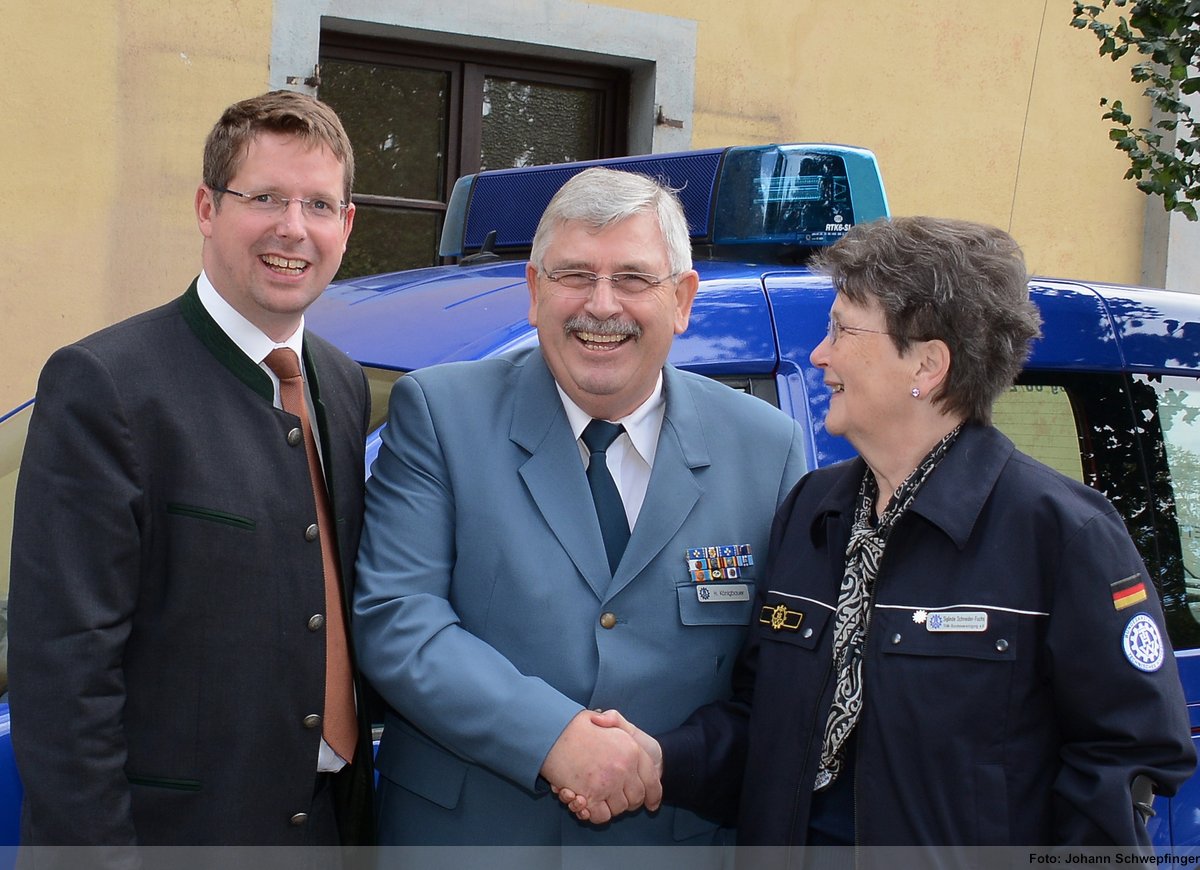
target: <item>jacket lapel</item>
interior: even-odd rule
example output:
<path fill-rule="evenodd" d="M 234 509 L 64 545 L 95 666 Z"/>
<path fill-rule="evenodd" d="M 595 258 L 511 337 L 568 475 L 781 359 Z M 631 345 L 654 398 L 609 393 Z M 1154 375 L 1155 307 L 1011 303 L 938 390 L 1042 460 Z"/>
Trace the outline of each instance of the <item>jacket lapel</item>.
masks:
<path fill-rule="evenodd" d="M 837 475 L 832 485 L 817 503 L 809 530 L 813 546 L 819 550 L 827 550 L 831 565 L 840 565 L 848 542 L 855 512 L 857 493 L 867 466 L 860 456 L 834 466 L 828 473 Z M 840 579 L 842 570 L 838 568 L 834 571 Z"/>
<path fill-rule="evenodd" d="M 553 379 L 539 350 L 528 355 L 516 385 L 510 439 L 531 454 L 519 473 L 538 509 L 562 547 L 598 598 L 602 599 L 609 584 L 609 571 L 599 527 L 578 449 Z"/>
<path fill-rule="evenodd" d="M 220 327 L 203 306 L 198 294 L 197 279 L 192 282 L 180 301 L 182 315 L 188 326 L 208 351 L 232 374 L 270 403 L 274 401 L 274 387 L 267 373 L 256 363 L 250 359 Z"/>
<path fill-rule="evenodd" d="M 336 442 L 330 431 L 329 417 L 326 405 L 322 399 L 318 368 L 314 358 L 314 350 L 306 335 L 303 344 L 304 367 L 313 406 L 313 418 L 309 423 L 316 427 L 322 448 L 321 454 L 327 488 L 331 496 L 335 491 L 333 475 L 332 446 Z"/>
<path fill-rule="evenodd" d="M 693 396 L 684 380 L 674 368 L 667 366 L 664 370 L 665 413 L 654 463 L 645 498 L 627 548 L 607 593 L 609 597 L 615 595 L 643 571 L 680 529 L 705 491 L 694 474 L 696 469 L 709 466 L 710 459 L 702 418 Z M 681 551 L 677 557 L 681 563 L 685 554 Z"/>

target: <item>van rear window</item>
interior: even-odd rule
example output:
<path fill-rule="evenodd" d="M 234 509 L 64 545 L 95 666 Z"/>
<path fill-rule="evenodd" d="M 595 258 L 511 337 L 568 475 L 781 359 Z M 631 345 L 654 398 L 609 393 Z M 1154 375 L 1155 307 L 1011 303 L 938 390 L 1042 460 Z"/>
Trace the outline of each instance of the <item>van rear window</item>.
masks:
<path fill-rule="evenodd" d="M 1065 387 L 1051 384 L 1016 384 L 998 400 L 993 409 L 993 421 L 996 427 L 1006 434 L 1021 451 L 1079 482 L 1084 482 L 1080 451 L 1079 434 L 1069 394 Z"/>
<path fill-rule="evenodd" d="M 1200 647 L 1200 385 L 1196 378 L 1092 372 L 1060 372 L 1028 370 L 996 405 L 994 421 L 1022 451 L 1105 494 L 1119 511 L 1159 591 L 1172 643 L 1177 651 Z"/>

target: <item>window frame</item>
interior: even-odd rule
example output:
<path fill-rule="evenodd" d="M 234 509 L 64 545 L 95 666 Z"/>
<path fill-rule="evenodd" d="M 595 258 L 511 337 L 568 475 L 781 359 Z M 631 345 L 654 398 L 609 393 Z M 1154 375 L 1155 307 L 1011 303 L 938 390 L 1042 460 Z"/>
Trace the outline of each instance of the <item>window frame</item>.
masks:
<path fill-rule="evenodd" d="M 506 78 L 548 85 L 584 88 L 602 93 L 598 124 L 597 159 L 621 156 L 628 154 L 628 113 L 631 79 L 627 69 L 556 59 L 544 59 L 522 54 L 475 50 L 396 39 L 387 39 L 323 29 L 320 35 L 320 62 L 339 61 L 421 69 L 447 73 L 449 80 L 445 160 L 441 188 L 444 200 L 428 200 L 355 192 L 353 201 L 366 206 L 437 214 L 440 235 L 452 187 L 459 177 L 480 171 L 483 130 L 483 82 L 488 77 Z"/>

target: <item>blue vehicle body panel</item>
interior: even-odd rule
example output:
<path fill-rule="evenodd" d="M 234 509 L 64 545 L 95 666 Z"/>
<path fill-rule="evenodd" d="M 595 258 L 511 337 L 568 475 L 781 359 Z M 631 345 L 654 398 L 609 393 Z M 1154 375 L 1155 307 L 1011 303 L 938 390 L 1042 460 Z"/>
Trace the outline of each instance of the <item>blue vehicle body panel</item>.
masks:
<path fill-rule="evenodd" d="M 1127 288 L 1108 285 L 1093 285 L 1094 290 L 1103 299 L 1113 322 L 1124 364 L 1131 371 L 1189 374 L 1196 374 L 1200 368 L 1200 297 L 1189 294 L 1143 288 Z"/>
<path fill-rule="evenodd" d="M 1182 786 L 1176 796 L 1169 801 L 1157 800 L 1156 805 L 1160 818 L 1165 817 L 1160 827 L 1167 828 L 1164 844 L 1200 846 L 1200 776 L 1193 775 Z M 1188 707 L 1194 743 L 1200 735 L 1200 649 L 1178 651 L 1176 657 Z M 1164 811 L 1160 808 L 1162 804 L 1167 804 L 1170 810 Z"/>
<path fill-rule="evenodd" d="M 364 365 L 410 370 L 443 362 L 486 357 L 519 342 L 531 332 L 527 322 L 529 296 L 524 277 L 524 263 L 506 262 L 474 267 L 440 267 L 355 280 L 333 285 L 308 310 L 305 322 Z"/>
<path fill-rule="evenodd" d="M 8 704 L 3 702 L 0 706 L 0 808 L 4 808 L 5 812 L 0 812 L 0 847 L 17 845 L 19 841 L 20 808 L 23 796 L 23 788 L 16 767 L 12 750 L 10 714 Z M 0 866 L 11 866 L 12 853 L 0 850 Z"/>
<path fill-rule="evenodd" d="M 505 262 L 466 267 L 447 266 L 345 282 L 331 286 L 307 312 L 306 323 L 362 364 L 406 371 L 443 362 L 485 358 L 536 340 L 528 321 L 530 298 L 522 262 Z M 672 350 L 672 363 L 690 368 L 748 374 L 773 372 L 777 363 L 776 343 L 767 304 L 757 272 L 748 272 L 744 265 L 716 261 L 696 264 L 706 284 L 694 307 L 688 331 L 677 338 Z"/>

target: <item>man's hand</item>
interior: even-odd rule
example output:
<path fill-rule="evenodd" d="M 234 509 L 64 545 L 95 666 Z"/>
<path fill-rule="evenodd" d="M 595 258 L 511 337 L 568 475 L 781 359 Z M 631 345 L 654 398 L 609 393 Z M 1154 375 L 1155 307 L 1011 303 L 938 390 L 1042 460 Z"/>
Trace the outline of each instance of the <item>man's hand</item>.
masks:
<path fill-rule="evenodd" d="M 661 777 L 662 771 L 662 755 L 661 748 L 655 739 L 629 722 L 616 709 L 600 713 L 589 713 L 585 711 L 579 715 L 588 715 L 591 724 L 604 728 L 618 729 L 632 737 L 641 751 L 638 767 L 638 775 L 644 784 L 652 779 L 653 786 L 647 786 L 644 804 L 648 810 L 655 811 L 661 805 L 662 795 Z M 621 811 L 612 808 L 609 803 L 599 807 L 587 792 L 580 792 L 566 785 L 555 784 L 554 791 L 565 806 L 581 820 L 602 824 Z"/>
<path fill-rule="evenodd" d="M 635 737 L 642 732 L 630 726 L 626 729 L 618 726 L 626 721 L 616 712 L 602 714 L 584 710 L 573 718 L 549 752 L 541 770 L 542 776 L 552 785 L 564 804 L 581 801 L 579 811 L 572 810 L 580 818 L 600 825 L 623 812 L 635 810 L 644 805 L 651 810 L 657 809 L 661 802 L 662 791 L 659 777 L 661 754 L 657 763 Z M 648 740 L 657 748 L 657 743 L 647 736 Z"/>

